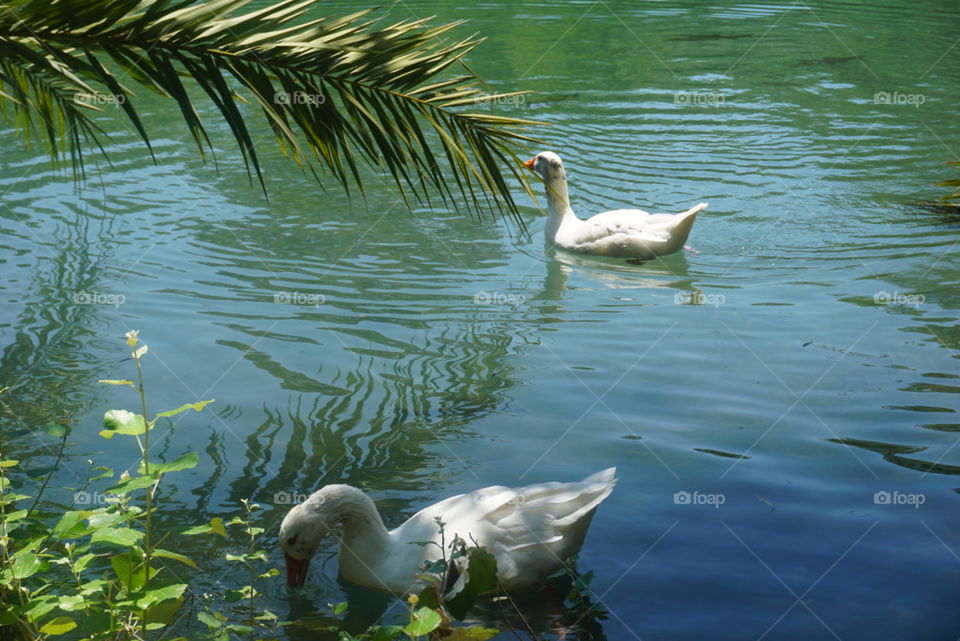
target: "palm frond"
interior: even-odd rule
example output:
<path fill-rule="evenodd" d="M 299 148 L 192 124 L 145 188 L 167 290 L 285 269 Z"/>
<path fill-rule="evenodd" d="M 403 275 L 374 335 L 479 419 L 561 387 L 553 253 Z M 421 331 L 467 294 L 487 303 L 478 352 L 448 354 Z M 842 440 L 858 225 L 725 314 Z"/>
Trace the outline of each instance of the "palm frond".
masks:
<path fill-rule="evenodd" d="M 265 189 L 256 143 L 242 105 L 248 103 L 258 106 L 282 151 L 308 172 L 321 167 L 348 191 L 354 186 L 363 191 L 360 168 L 364 164 L 388 170 L 403 195 L 425 202 L 435 193 L 445 202 L 462 198 L 478 213 L 494 204 L 499 211 L 518 214 L 506 177 L 512 174 L 529 194 L 533 194 L 515 149 L 527 141 L 532 121 L 489 114 L 460 112 L 458 108 L 516 94 L 487 95 L 475 74 L 459 62 L 482 41 L 474 37 L 453 41 L 446 40 L 458 23 L 431 26 L 427 20 L 406 20 L 378 28 L 368 10 L 339 18 L 307 19 L 315 0 L 283 0 L 257 11 L 237 13 L 249 0 L 210 0 L 197 4 L 187 0 L 9 0 L 0 4 L 0 109 L 26 142 L 43 140 L 54 163 L 66 156 L 82 173 L 85 143 L 101 147 L 103 132 L 90 117 L 102 95 L 118 105 L 149 149 L 150 136 L 135 107 L 135 94 L 125 83 L 136 83 L 175 101 L 201 155 L 213 147 L 188 87 L 197 85 L 216 107 L 237 142 L 248 173 Z M 453 65 L 460 67 L 460 75 L 448 75 Z"/>

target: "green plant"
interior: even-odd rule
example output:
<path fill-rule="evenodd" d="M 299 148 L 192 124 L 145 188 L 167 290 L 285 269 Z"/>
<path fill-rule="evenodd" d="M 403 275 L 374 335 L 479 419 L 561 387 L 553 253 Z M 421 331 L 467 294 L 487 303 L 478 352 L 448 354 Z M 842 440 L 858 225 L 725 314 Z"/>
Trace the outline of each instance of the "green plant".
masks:
<path fill-rule="evenodd" d="M 475 543 L 470 547 L 460 536 L 455 536 L 448 547 L 445 542 L 445 525 L 439 516 L 435 520 L 441 536 L 441 542 L 424 542 L 419 545 L 435 545 L 440 548 L 442 556 L 435 561 L 425 563 L 422 573 L 417 577 L 426 583 L 418 595 L 419 601 L 424 605 L 437 609 L 449 622 L 449 615 L 461 621 L 481 594 L 492 592 L 498 588 L 496 559 L 490 552 Z M 447 556 L 448 548 L 450 553 L 449 560 Z"/>
<path fill-rule="evenodd" d="M 269 579 L 280 575 L 279 570 L 274 567 L 261 571 L 268 562 L 266 551 L 257 548 L 258 537 L 265 532 L 263 528 L 251 525 L 250 516 L 261 506 L 244 499 L 243 504 L 245 511 L 244 517 L 235 517 L 225 526 L 220 518 L 212 519 L 208 525 L 188 529 L 183 534 L 218 534 L 227 538 L 226 527 L 240 527 L 245 535 L 247 543 L 246 550 L 240 554 L 226 553 L 226 561 L 244 566 L 249 583 L 238 589 L 227 589 L 224 593 L 224 603 L 239 605 L 242 622 L 238 623 L 232 622 L 231 617 L 205 603 L 205 609 L 198 614 L 198 620 L 208 627 L 208 638 L 217 641 L 228 641 L 232 635 L 245 635 L 252 640 L 257 638 L 257 632 L 274 632 L 278 626 L 287 625 L 275 614 L 266 609 L 258 611 L 256 600 L 261 594 L 256 587 L 257 579 Z"/>
<path fill-rule="evenodd" d="M 108 439 L 118 434 L 133 436 L 139 445 L 140 461 L 136 475 L 124 472 L 115 484 L 99 492 L 87 492 L 88 483 L 113 476 L 113 470 L 95 467 L 96 474 L 74 495 L 74 501 L 90 505 L 90 509 L 67 509 L 53 527 L 30 528 L 29 510 L 15 510 L 17 502 L 30 497 L 13 492 L 5 471 L 16 466 L 17 461 L 0 458 L 0 543 L 3 568 L 0 572 L 0 591 L 3 597 L 0 613 L 0 625 L 14 626 L 22 640 L 43 640 L 76 630 L 85 639 L 121 639 L 144 638 L 149 631 L 169 626 L 181 605 L 187 585 L 174 578 L 154 561 L 162 559 L 197 567 L 187 556 L 159 547 L 169 533 L 158 533 L 152 519 L 164 475 L 196 466 L 197 453 L 188 453 L 170 462 L 150 461 L 149 435 L 159 420 L 192 409 L 200 412 L 210 401 L 201 401 L 157 414 L 148 422 L 141 360 L 149 348 L 140 345 L 137 331 L 126 334 L 136 368 L 137 380 L 105 380 L 100 382 L 134 387 L 139 393 L 141 415 L 120 409 L 106 412 L 101 435 Z M 133 502 L 134 494 L 143 490 L 145 507 L 140 507 Z"/>

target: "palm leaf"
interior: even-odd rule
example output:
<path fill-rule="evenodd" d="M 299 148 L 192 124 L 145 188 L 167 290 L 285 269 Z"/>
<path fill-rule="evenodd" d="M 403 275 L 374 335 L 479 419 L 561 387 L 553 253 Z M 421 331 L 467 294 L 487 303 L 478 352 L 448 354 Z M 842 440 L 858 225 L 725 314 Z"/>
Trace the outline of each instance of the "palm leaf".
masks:
<path fill-rule="evenodd" d="M 258 107 L 283 153 L 319 179 L 318 167 L 347 190 L 363 187 L 359 166 L 365 164 L 388 172 L 404 197 L 427 203 L 433 193 L 446 202 L 466 202 L 477 213 L 491 208 L 518 215 L 507 177 L 513 176 L 531 197 L 531 189 L 515 149 L 534 140 L 527 135 L 534 122 L 516 118 L 461 112 L 456 109 L 518 94 L 490 95 L 481 90 L 482 82 L 461 60 L 482 41 L 474 37 L 450 42 L 446 38 L 459 23 L 432 26 L 425 20 L 406 20 L 378 28 L 367 10 L 339 18 L 307 19 L 314 0 L 283 0 L 257 11 L 237 13 L 250 0 L 210 0 L 198 4 L 180 0 L 10 0 L 0 4 L 0 110 L 27 144 L 41 140 L 54 164 L 69 155 L 72 166 L 82 176 L 84 149 L 92 144 L 103 153 L 101 137 L 106 135 L 90 117 L 104 97 L 117 104 L 152 154 L 148 130 L 135 108 L 135 93 L 124 83 L 135 83 L 175 101 L 201 156 L 214 149 L 188 86 L 198 86 L 217 109 L 237 143 L 248 173 L 266 187 L 244 103 Z M 446 77 L 455 64 L 462 73 Z"/>

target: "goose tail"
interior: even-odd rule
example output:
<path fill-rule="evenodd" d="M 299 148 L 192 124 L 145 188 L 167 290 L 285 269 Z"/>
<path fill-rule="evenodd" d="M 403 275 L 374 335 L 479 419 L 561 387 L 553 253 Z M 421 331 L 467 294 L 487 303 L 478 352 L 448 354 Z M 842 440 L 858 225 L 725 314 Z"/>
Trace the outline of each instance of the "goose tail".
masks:
<path fill-rule="evenodd" d="M 697 214 L 708 207 L 708 203 L 702 202 L 686 211 L 676 215 L 675 219 L 675 223 L 670 229 L 670 235 L 674 245 L 678 245 L 674 251 L 681 249 L 689 234 L 697 217 Z"/>

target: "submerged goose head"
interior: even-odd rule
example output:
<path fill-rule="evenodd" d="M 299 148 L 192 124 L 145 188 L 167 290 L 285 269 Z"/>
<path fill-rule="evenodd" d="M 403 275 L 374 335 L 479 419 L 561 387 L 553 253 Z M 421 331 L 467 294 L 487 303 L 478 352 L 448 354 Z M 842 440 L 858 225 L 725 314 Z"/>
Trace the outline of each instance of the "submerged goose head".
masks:
<path fill-rule="evenodd" d="M 313 494 L 305 501 L 290 510 L 281 523 L 279 538 L 286 562 L 288 587 L 299 587 L 304 583 L 311 558 L 324 540 L 339 525 L 343 525 L 346 537 L 353 528 L 363 528 L 378 534 L 386 531 L 372 501 L 358 489 L 347 485 L 334 484 L 326 486 Z"/>
<path fill-rule="evenodd" d="M 287 573 L 287 582 L 289 587 L 299 587 L 304 583 L 310 560 L 325 537 L 336 524 L 336 519 L 327 517 L 322 511 L 318 512 L 307 506 L 309 499 L 305 503 L 295 506 L 285 517 L 281 525 L 279 536 L 281 546 L 285 557 Z"/>

